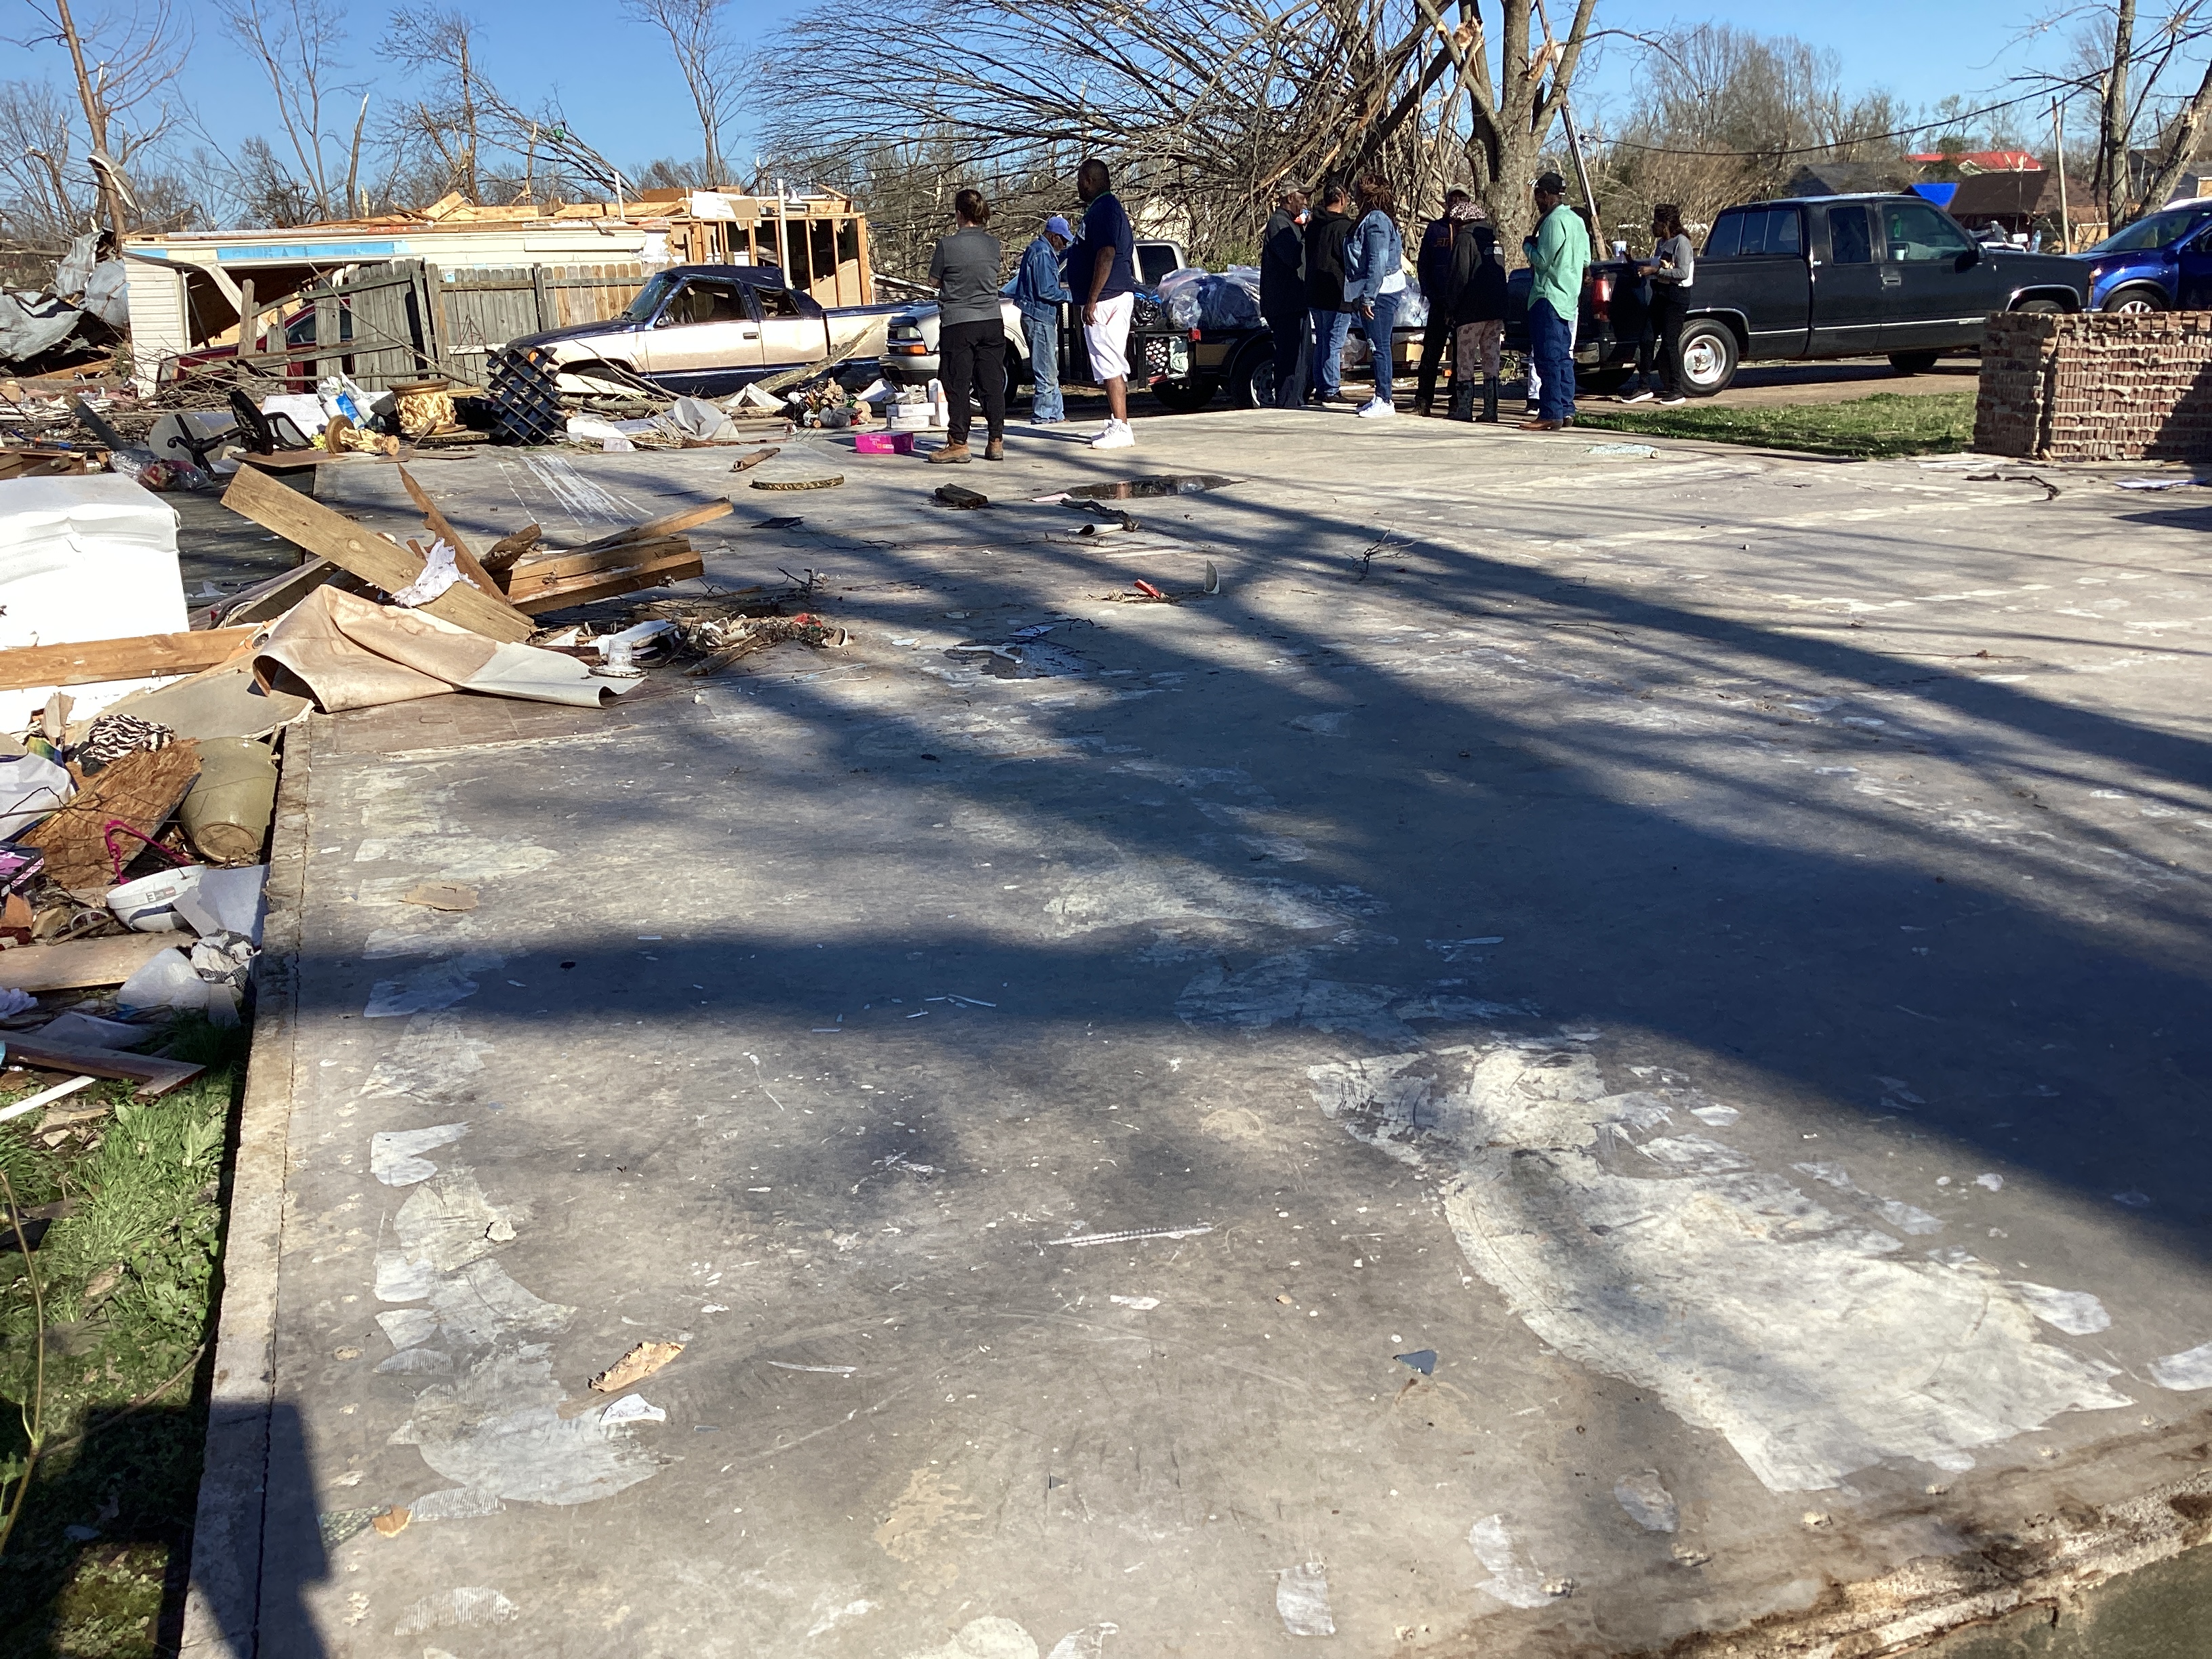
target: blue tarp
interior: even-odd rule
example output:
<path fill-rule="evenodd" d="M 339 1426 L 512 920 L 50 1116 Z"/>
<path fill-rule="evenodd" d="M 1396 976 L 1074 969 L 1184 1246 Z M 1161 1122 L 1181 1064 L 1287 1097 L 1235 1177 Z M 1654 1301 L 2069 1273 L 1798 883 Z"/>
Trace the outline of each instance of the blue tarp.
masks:
<path fill-rule="evenodd" d="M 1957 182 L 1929 182 L 1911 185 L 1911 191 L 1941 208 L 1948 209 L 1960 187 Z"/>

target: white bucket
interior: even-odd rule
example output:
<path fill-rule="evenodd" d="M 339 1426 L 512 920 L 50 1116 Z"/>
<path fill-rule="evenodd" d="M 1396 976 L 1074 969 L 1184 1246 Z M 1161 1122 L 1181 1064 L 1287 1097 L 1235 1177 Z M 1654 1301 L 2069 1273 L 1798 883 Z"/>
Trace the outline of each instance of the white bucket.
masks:
<path fill-rule="evenodd" d="M 118 920 L 135 931 L 151 933 L 178 931 L 181 921 L 174 908 L 178 900 L 196 888 L 205 866 L 190 866 L 162 871 L 114 887 L 106 894 L 107 905 Z"/>

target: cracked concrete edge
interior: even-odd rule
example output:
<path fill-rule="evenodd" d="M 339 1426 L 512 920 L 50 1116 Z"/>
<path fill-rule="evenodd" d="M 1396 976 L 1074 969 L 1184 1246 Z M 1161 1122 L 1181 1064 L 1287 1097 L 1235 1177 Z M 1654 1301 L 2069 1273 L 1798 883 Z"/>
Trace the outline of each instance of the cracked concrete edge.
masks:
<path fill-rule="evenodd" d="M 257 1010 L 243 1099 L 222 1261 L 223 1287 L 179 1656 L 254 1659 L 258 1640 L 270 1423 L 274 1403 L 277 1297 L 295 1054 L 299 951 L 308 838 L 312 743 L 318 716 L 288 726 L 272 834 L 263 951 L 256 964 Z"/>
<path fill-rule="evenodd" d="M 2087 1505 L 2029 1516 L 2014 1534 L 1984 1539 L 1960 1555 L 1921 1557 L 1876 1578 L 1850 1585 L 1834 1584 L 1810 1607 L 1733 1631 L 1685 1637 L 1647 1659 L 1876 1659 L 1919 1650 L 1940 1638 L 2033 1607 L 2062 1607 L 2122 1577 L 2212 1542 L 2212 1473 L 2166 1483 L 2141 1496 L 2092 1509 Z"/>

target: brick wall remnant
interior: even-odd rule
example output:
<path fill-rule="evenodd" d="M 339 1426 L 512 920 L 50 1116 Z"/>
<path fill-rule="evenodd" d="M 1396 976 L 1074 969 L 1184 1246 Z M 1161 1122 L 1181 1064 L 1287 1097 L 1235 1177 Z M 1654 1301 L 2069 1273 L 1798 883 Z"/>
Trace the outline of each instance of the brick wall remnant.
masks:
<path fill-rule="evenodd" d="M 1973 447 L 1981 453 L 2053 461 L 2197 460 L 2212 458 L 2212 313 L 2170 313 L 2124 315 L 2090 313 L 2072 314 L 2006 314 L 1990 318 L 1984 334 Z"/>

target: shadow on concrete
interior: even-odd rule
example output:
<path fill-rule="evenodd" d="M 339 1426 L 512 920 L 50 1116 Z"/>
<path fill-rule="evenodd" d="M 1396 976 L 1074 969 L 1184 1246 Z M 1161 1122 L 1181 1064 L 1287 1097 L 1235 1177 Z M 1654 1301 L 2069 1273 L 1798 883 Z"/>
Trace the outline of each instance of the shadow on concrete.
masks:
<path fill-rule="evenodd" d="M 938 730 L 837 705 L 788 664 L 725 681 L 811 723 L 818 767 L 801 776 L 749 775 L 744 733 L 672 720 L 623 761 L 691 777 L 690 800 L 568 799 L 584 839 L 617 843 L 650 800 L 658 831 L 708 856 L 756 856 L 785 809 L 840 805 L 880 831 L 906 814 L 902 857 L 961 816 L 1025 825 L 1042 849 L 1100 831 L 1125 863 L 1193 859 L 1218 876 L 1358 889 L 1383 904 L 1352 977 L 1417 985 L 1445 971 L 1423 939 L 1508 934 L 1513 966 L 1462 972 L 1468 994 L 1529 1000 L 1552 1020 L 1626 1022 L 1820 1100 L 1877 1115 L 1904 1110 L 1881 1076 L 1911 1079 L 1913 1127 L 2023 1164 L 2106 1206 L 2121 1191 L 2149 1199 L 2129 1219 L 2200 1255 L 2208 1243 L 2207 1148 L 2192 1124 L 2212 1097 L 2203 883 L 2123 845 L 2040 791 L 2105 781 L 2117 766 L 2189 789 L 2212 782 L 2212 744 L 2183 732 L 1961 674 L 1949 653 L 1918 659 L 1864 647 L 1816 617 L 1771 626 L 1702 611 L 1679 596 L 1606 585 L 1404 535 L 1360 583 L 1354 562 L 1310 550 L 1370 539 L 1376 528 L 1328 507 L 1216 492 L 1203 536 L 1352 606 L 1368 592 L 1423 608 L 1436 648 L 1378 663 L 1335 636 L 1285 625 L 1230 592 L 1210 614 L 1326 675 L 1294 685 L 1146 636 L 1138 615 L 1083 648 L 1137 685 L 1185 699 L 1188 718 L 1147 762 L 1237 775 L 1310 824 L 1311 857 L 1286 864 L 1200 819 L 1171 785 L 1115 770 L 1113 708 L 1025 704 L 1043 758 L 1000 760 Z M 854 1028 L 889 998 L 1013 987 L 995 1021 L 1164 1023 L 1191 966 L 1134 967 L 1130 929 L 1012 945 L 957 919 L 887 928 L 866 918 L 896 907 L 817 893 L 820 944 L 735 919 L 712 935 L 655 945 L 574 937 L 506 964 L 526 993 L 488 975 L 471 1012 L 517 1025 L 634 1014 L 672 1026 L 772 1012 Z M 879 590 L 820 600 L 846 623 L 896 632 L 940 611 L 930 590 L 957 578 L 968 629 L 1051 617 L 1069 592 L 1126 591 L 1130 567 L 1064 545 L 1014 547 L 952 576 L 858 531 L 852 536 L 746 538 L 748 564 L 835 566 L 838 584 Z M 1741 688 L 1732 729 L 1702 732 L 1597 720 L 1528 726 L 1485 704 L 1476 656 L 1486 651 L 1557 682 L 1560 696 L 1632 703 L 1713 671 L 1771 680 Z M 1839 763 L 1911 783 L 1917 757 L 1965 766 L 2018 806 L 2014 820 L 1978 835 L 1942 811 L 1915 819 L 1792 770 L 1747 775 L 1742 761 L 1769 723 Z M 1824 526 L 1821 556 L 1797 561 L 1778 544 L 1777 586 L 1817 594 L 1824 571 L 1877 560 L 1909 525 L 1885 533 Z M 1908 691 L 1916 702 L 1881 732 L 1809 724 L 1785 700 L 1811 684 L 1829 696 Z M 1024 536 L 1040 520 L 915 507 L 915 539 Z M 1708 501 L 1636 499 L 1634 525 L 1693 528 L 1724 509 Z M 1528 629 L 1512 646 L 1443 635 L 1492 617 Z M 1345 738 L 1289 731 L 1300 715 L 1352 714 Z M 830 1154 L 856 1182 L 881 1149 L 860 1139 Z M 501 804 L 521 835 L 544 802 L 520 789 Z M 1626 506 L 1583 507 L 1575 531 L 1601 535 Z M 1045 1100 L 1054 1089 L 1008 1060 L 1008 1089 Z M 1150 975 L 1156 995 L 1101 999 L 1101 985 Z M 1999 580 L 1960 550 L 1958 586 Z M 909 1155 L 957 1162 L 958 1147 L 919 1142 Z M 1584 659 L 1576 634 L 1602 629 L 1607 651 Z M 641 472 L 628 487 L 667 498 L 668 480 Z M 1666 809 L 1682 783 L 1704 794 L 1680 814 Z"/>

